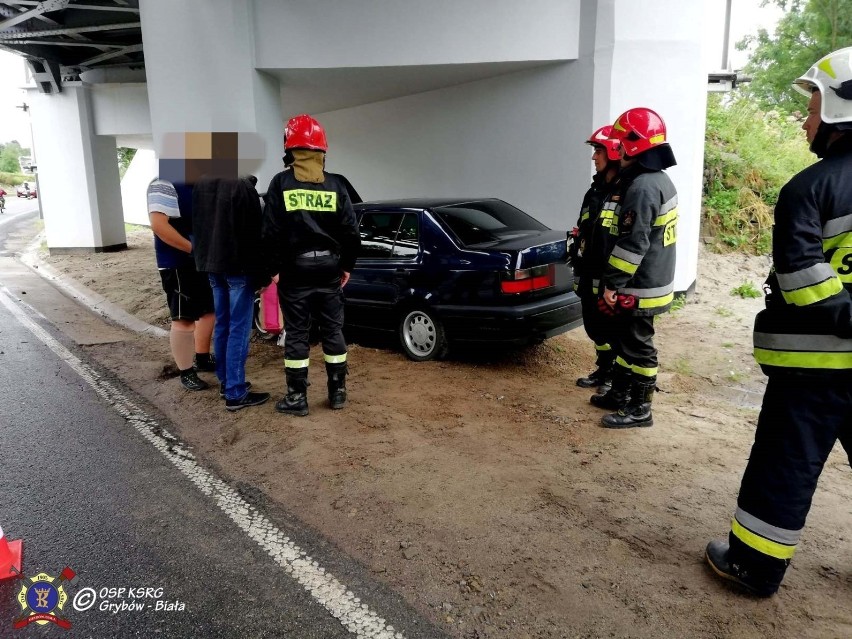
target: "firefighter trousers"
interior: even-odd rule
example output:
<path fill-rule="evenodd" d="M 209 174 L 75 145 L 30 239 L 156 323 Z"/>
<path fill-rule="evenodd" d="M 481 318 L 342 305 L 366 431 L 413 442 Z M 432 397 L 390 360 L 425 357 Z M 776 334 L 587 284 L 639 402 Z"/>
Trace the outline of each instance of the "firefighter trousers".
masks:
<path fill-rule="evenodd" d="M 610 342 L 616 357 L 616 365 L 629 369 L 633 374 L 634 378 L 656 378 L 658 365 L 657 352 L 653 340 L 655 331 L 654 326 L 654 316 L 638 316 L 627 313 L 616 314 L 611 320 L 612 324 Z"/>
<path fill-rule="evenodd" d="M 779 376 L 769 378 L 748 463 L 743 476 L 734 519 L 729 537 L 731 561 L 746 567 L 754 578 L 770 586 L 779 586 L 799 540 L 823 466 L 835 443 L 839 439 L 852 465 L 852 385 L 849 378 L 841 375 L 832 379 Z"/>
<path fill-rule="evenodd" d="M 310 345 L 309 339 L 312 319 L 317 319 L 319 326 L 319 331 L 327 370 L 333 368 L 345 370 L 347 349 L 343 334 L 344 314 L 344 300 L 342 290 L 339 284 L 328 286 L 305 286 L 279 285 L 279 297 L 286 325 L 285 346 L 285 369 L 289 385 L 291 380 L 307 380 Z"/>
<path fill-rule="evenodd" d="M 602 314 L 598 309 L 598 296 L 590 294 L 581 296 L 581 305 L 584 329 L 595 345 L 596 353 L 596 367 L 607 369 L 612 365 L 615 355 L 611 346 L 613 318 Z"/>

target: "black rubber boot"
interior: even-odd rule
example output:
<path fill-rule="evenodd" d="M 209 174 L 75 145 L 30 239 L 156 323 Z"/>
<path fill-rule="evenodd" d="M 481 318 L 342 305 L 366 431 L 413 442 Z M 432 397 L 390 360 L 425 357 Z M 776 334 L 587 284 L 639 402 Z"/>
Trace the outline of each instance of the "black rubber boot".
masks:
<path fill-rule="evenodd" d="M 347 398 L 345 382 L 347 371 L 347 366 L 344 362 L 343 364 L 326 364 L 326 368 L 328 377 L 328 396 L 330 405 L 332 409 L 336 410 L 344 408 Z"/>
<path fill-rule="evenodd" d="M 760 571 L 752 571 L 743 564 L 731 559 L 729 544 L 723 541 L 711 541 L 706 548 L 706 560 L 714 572 L 722 578 L 740 585 L 752 594 L 761 597 L 769 597 L 776 593 L 780 585 L 781 579 L 777 578 L 772 581 L 768 581 L 758 578 Z M 783 566 L 784 570 L 790 561 L 786 561 Z M 783 568 L 780 575 L 783 577 Z"/>
<path fill-rule="evenodd" d="M 308 383 L 306 378 L 298 377 L 287 375 L 287 393 L 284 398 L 278 401 L 275 406 L 276 411 L 283 414 L 298 416 L 307 416 L 309 411 L 306 393 L 307 389 Z"/>
<path fill-rule="evenodd" d="M 599 395 L 607 392 L 612 383 L 612 376 L 615 359 L 615 355 L 612 350 L 597 350 L 596 370 L 586 377 L 577 378 L 576 385 L 582 388 L 591 388 L 596 387 Z"/>
<path fill-rule="evenodd" d="M 648 427 L 653 425 L 653 420 L 651 408 L 654 393 L 656 386 L 656 377 L 644 377 L 640 379 L 634 379 L 631 389 L 629 402 L 615 413 L 602 417 L 603 427 L 617 429 L 640 427 Z"/>
<path fill-rule="evenodd" d="M 619 365 L 614 365 L 612 371 L 612 382 L 610 388 L 602 392 L 597 393 L 590 398 L 590 403 L 596 407 L 611 410 L 618 410 L 626 406 L 630 398 L 631 376 L 631 371 Z"/>

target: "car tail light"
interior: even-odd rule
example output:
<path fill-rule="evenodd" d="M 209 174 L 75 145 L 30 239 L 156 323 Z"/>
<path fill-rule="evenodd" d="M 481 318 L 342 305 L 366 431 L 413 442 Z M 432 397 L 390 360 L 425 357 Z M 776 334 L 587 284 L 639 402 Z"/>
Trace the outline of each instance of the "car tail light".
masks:
<path fill-rule="evenodd" d="M 519 269 L 513 272 L 508 273 L 507 278 L 501 282 L 501 291 L 506 294 L 517 294 L 547 288 L 555 285 L 555 264 L 550 264 L 527 269 Z"/>

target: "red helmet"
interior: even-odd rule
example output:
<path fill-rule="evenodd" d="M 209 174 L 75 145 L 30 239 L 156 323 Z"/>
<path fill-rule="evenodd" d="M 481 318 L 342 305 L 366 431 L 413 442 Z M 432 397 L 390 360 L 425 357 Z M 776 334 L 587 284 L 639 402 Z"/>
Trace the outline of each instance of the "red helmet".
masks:
<path fill-rule="evenodd" d="M 620 159 L 619 149 L 620 143 L 617 139 L 613 139 L 613 127 L 608 124 L 595 131 L 586 142 L 588 144 L 605 148 L 608 160 L 614 160 L 616 161 Z"/>
<path fill-rule="evenodd" d="M 305 149 L 326 152 L 328 147 L 325 131 L 318 121 L 306 114 L 294 116 L 288 121 L 285 132 L 285 150 L 294 149 Z"/>
<path fill-rule="evenodd" d="M 625 156 L 632 157 L 667 142 L 666 135 L 666 127 L 661 117 L 651 109 L 641 107 L 630 109 L 617 118 L 613 126 L 612 136 L 620 140 Z"/>

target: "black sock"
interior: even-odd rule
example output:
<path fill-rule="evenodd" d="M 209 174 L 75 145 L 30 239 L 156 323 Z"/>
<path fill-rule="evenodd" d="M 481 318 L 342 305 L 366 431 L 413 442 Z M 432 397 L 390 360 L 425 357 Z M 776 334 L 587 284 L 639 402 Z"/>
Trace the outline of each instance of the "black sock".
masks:
<path fill-rule="evenodd" d="M 210 353 L 197 353 L 195 357 L 197 365 L 205 366 L 210 364 L 211 360 Z"/>
<path fill-rule="evenodd" d="M 184 377 L 189 374 L 194 373 L 195 373 L 195 369 L 191 367 L 185 370 L 180 370 L 179 372 L 181 377 Z"/>

